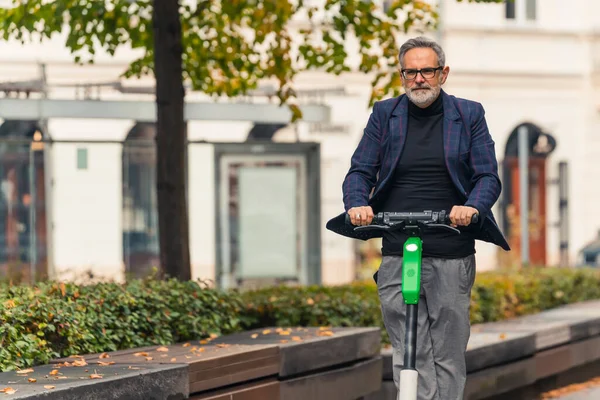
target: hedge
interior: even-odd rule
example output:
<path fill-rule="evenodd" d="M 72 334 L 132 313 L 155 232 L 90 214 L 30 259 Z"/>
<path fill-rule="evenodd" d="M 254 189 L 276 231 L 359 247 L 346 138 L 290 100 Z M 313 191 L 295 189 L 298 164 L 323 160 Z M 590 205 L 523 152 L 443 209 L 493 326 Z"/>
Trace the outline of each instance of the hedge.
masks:
<path fill-rule="evenodd" d="M 0 284 L 0 370 L 4 371 L 46 363 L 53 358 L 159 344 L 165 345 L 188 340 L 203 339 L 249 329 L 273 326 L 383 326 L 376 287 L 372 282 L 359 282 L 343 286 L 277 287 L 243 292 L 214 290 L 199 282 L 160 281 L 148 279 L 131 281 L 127 284 L 105 283 L 79 286 L 71 283 L 45 282 L 33 286 Z M 559 269 L 549 268 L 520 271 L 479 273 L 472 294 L 471 323 L 483 323 L 537 312 L 568 303 L 600 298 L 600 271 L 587 269 Z M 382 328 L 382 342 L 388 343 L 387 335 Z"/>

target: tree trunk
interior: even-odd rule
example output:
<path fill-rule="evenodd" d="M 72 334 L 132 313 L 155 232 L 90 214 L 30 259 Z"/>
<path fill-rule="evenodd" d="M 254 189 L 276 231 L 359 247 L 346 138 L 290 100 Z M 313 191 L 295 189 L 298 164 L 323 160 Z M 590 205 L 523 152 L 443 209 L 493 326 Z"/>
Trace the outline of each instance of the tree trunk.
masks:
<path fill-rule="evenodd" d="M 190 280 L 191 276 L 186 188 L 187 132 L 184 116 L 184 95 L 182 68 L 182 35 L 178 0 L 153 0 L 154 61 L 155 65 L 157 115 L 156 151 L 157 155 L 157 193 L 161 272 L 164 275 L 182 280 Z"/>

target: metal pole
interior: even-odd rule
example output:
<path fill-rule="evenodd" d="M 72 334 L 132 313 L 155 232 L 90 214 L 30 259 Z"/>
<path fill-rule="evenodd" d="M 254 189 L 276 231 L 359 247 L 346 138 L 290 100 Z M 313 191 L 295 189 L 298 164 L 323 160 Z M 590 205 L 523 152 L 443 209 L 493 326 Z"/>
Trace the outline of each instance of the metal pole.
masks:
<path fill-rule="evenodd" d="M 560 248 L 560 259 L 561 267 L 565 267 L 569 266 L 569 234 L 568 201 L 568 166 L 567 162 L 563 161 L 559 163 L 559 175 L 558 179 L 559 193 L 559 226 Z"/>
<path fill-rule="evenodd" d="M 28 167 L 29 177 L 29 192 L 30 196 L 29 209 L 29 246 L 30 268 L 30 283 L 33 284 L 36 279 L 37 249 L 36 236 L 36 210 L 37 212 L 36 185 L 35 163 L 34 161 L 35 153 L 34 149 L 30 145 L 29 156 L 29 163 Z"/>
<path fill-rule="evenodd" d="M 528 229 L 529 193 L 529 184 L 528 180 L 529 172 L 528 158 L 529 154 L 528 137 L 528 129 L 524 125 L 518 128 L 519 142 L 519 146 L 518 150 L 519 158 L 519 179 L 520 201 L 520 216 L 521 238 L 521 261 L 523 266 L 529 265 L 529 233 Z"/>

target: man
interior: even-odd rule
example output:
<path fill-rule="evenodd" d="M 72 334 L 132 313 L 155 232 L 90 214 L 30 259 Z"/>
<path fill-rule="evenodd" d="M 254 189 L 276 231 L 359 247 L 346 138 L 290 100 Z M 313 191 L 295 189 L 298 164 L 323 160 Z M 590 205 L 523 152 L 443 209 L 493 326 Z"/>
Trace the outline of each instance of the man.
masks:
<path fill-rule="evenodd" d="M 471 292 L 475 277 L 475 239 L 487 241 L 509 250 L 508 244 L 498 228 L 491 210 L 501 191 L 493 140 L 488 130 L 482 104 L 448 95 L 441 88 L 450 74 L 442 47 L 423 36 L 406 41 L 401 47 L 399 57 L 404 95 L 376 103 L 359 144 L 351 159 L 351 166 L 343 184 L 343 196 L 345 209 L 353 225 L 368 225 L 372 220 L 375 212 L 386 211 L 449 210 L 451 223 L 462 231 L 460 235 L 440 229 L 423 231 L 422 296 L 419 302 L 416 368 L 419 372 L 418 399 L 458 400 L 463 398 L 466 376 L 465 353 L 470 334 L 469 308 Z M 405 308 L 401 291 L 402 248 L 407 235 L 395 232 L 370 231 L 358 233 L 344 223 L 345 212 L 328 222 L 327 228 L 342 235 L 365 240 L 382 235 L 382 260 L 376 278 L 384 322 L 393 346 L 394 381 L 398 387 L 404 352 Z M 475 226 L 470 224 L 473 214 L 479 214 L 480 222 Z"/>

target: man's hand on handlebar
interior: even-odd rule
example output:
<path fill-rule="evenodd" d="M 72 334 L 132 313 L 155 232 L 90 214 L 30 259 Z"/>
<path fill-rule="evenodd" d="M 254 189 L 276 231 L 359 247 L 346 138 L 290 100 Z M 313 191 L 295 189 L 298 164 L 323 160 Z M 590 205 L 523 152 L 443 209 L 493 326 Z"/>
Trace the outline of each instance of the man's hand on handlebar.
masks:
<path fill-rule="evenodd" d="M 450 212 L 449 217 L 451 222 L 451 226 L 455 227 L 460 226 L 467 226 L 471 223 L 471 219 L 473 215 L 478 214 L 478 210 L 472 207 L 466 206 L 454 206 Z"/>
<path fill-rule="evenodd" d="M 350 218 L 352 224 L 356 226 L 362 226 L 371 224 L 374 216 L 373 209 L 369 206 L 364 206 L 360 207 L 354 207 L 348 210 L 348 214 Z"/>

